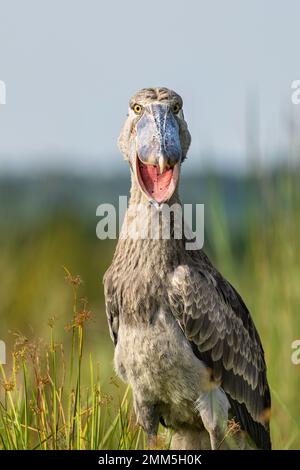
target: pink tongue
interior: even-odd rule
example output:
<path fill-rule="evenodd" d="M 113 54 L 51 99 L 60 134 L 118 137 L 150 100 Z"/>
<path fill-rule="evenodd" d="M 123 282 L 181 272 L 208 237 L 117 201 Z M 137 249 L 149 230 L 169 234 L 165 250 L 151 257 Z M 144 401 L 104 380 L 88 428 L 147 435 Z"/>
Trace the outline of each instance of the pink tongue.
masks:
<path fill-rule="evenodd" d="M 173 174 L 172 168 L 165 170 L 161 175 L 160 172 L 159 166 L 149 165 L 145 165 L 140 162 L 140 174 L 146 189 L 151 196 L 159 203 L 165 200 L 172 178 Z"/>

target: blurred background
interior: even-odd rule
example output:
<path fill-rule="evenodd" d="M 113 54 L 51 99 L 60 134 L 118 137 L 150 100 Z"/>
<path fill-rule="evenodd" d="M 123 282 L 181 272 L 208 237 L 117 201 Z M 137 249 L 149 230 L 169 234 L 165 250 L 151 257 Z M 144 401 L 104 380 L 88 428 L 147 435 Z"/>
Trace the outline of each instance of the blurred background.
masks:
<path fill-rule="evenodd" d="M 119 195 L 127 195 L 130 187 L 129 170 L 116 148 L 117 137 L 127 111 L 128 100 L 138 89 L 150 86 L 166 86 L 177 91 L 184 98 L 184 111 L 193 139 L 188 160 L 184 163 L 181 180 L 182 198 L 185 203 L 205 203 L 205 249 L 221 272 L 238 289 L 252 313 L 264 345 L 273 400 L 272 434 L 275 448 L 300 448 L 300 367 L 291 363 L 291 343 L 300 337 L 300 192 L 299 188 L 300 136 L 300 106 L 292 103 L 292 82 L 300 78 L 298 55 L 300 4 L 296 1 L 209 1 L 190 0 L 184 3 L 178 0 L 142 2 L 135 0 L 123 2 L 74 1 L 0 0 L 0 78 L 6 85 L 6 104 L 0 104 L 0 338 L 7 342 L 9 352 L 16 331 L 35 338 L 47 335 L 49 317 L 56 316 L 58 337 L 72 316 L 72 301 L 70 291 L 64 280 L 64 266 L 85 280 L 80 292 L 88 298 L 94 318 L 88 330 L 88 348 L 101 364 L 104 384 L 109 390 L 113 353 L 105 318 L 102 277 L 112 258 L 116 241 L 99 241 L 96 236 L 96 207 L 103 202 L 117 204 Z"/>

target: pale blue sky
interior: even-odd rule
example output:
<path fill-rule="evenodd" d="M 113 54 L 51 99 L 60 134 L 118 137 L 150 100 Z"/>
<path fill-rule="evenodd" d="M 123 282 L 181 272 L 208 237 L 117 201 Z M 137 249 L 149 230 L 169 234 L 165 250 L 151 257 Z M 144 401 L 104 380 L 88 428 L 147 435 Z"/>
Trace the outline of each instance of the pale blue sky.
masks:
<path fill-rule="evenodd" d="M 123 164 L 116 147 L 116 140 L 127 109 L 128 98 L 138 89 L 148 86 L 168 86 L 183 95 L 186 115 L 192 133 L 191 166 L 201 168 L 208 160 L 219 167 L 242 167 L 246 164 L 245 141 L 245 126 L 246 104 L 254 97 L 259 100 L 261 146 L 265 160 L 271 159 L 272 151 L 285 147 L 287 140 L 287 120 L 290 112 L 300 113 L 290 102 L 291 82 L 300 78 L 299 55 L 300 33 L 300 1 L 248 0 L 179 0 L 134 0 L 101 2 L 96 0 L 0 0 L 0 79 L 5 81 L 7 88 L 7 105 L 0 105 L 0 168 L 36 169 L 59 165 L 90 171 L 122 171 Z"/>

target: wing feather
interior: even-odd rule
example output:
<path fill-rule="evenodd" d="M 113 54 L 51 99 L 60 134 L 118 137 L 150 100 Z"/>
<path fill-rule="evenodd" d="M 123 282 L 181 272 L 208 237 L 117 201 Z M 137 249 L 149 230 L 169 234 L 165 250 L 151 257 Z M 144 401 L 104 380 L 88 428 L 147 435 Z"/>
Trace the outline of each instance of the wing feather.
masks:
<path fill-rule="evenodd" d="M 201 263 L 190 265 L 181 265 L 177 267 L 172 278 L 172 286 L 168 295 L 172 311 L 179 322 L 196 355 L 211 368 L 215 380 L 220 382 L 229 399 L 233 415 L 259 448 L 266 449 L 271 448 L 269 426 L 270 394 L 266 376 L 266 367 L 263 350 L 260 339 L 249 312 L 240 296 L 231 285 L 217 271 L 201 269 Z"/>
<path fill-rule="evenodd" d="M 117 301 L 116 297 L 116 293 L 111 279 L 109 275 L 109 269 L 105 275 L 103 280 L 104 284 L 106 314 L 111 338 L 115 346 L 116 346 L 118 338 L 119 322 L 119 310 Z"/>

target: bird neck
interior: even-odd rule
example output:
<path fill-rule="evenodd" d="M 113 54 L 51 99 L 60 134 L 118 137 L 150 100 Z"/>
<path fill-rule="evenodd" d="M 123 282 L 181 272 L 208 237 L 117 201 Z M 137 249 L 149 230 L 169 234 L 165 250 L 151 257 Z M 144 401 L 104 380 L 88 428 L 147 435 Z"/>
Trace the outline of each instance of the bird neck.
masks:
<path fill-rule="evenodd" d="M 162 252 L 174 254 L 175 251 L 182 250 L 182 244 L 184 240 L 184 220 L 181 203 L 178 195 L 177 188 L 170 200 L 167 204 L 163 204 L 161 208 L 156 208 L 146 197 L 140 189 L 133 174 L 130 200 L 120 235 L 119 245 L 125 251 L 137 245 L 141 256 L 144 250 L 147 256 L 152 252 L 153 257 L 156 252 L 161 256 Z"/>

